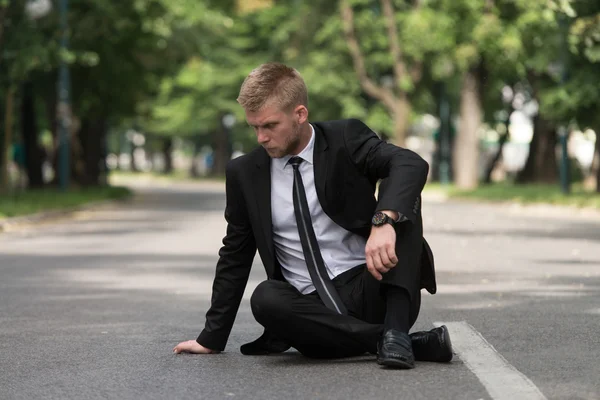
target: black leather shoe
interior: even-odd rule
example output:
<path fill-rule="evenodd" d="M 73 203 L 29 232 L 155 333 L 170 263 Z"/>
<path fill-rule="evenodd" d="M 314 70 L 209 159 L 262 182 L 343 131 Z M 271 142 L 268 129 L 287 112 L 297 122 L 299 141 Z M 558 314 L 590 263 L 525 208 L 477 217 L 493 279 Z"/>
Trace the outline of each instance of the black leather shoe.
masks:
<path fill-rule="evenodd" d="M 291 346 L 287 343 L 273 335 L 269 331 L 265 330 L 265 332 L 259 338 L 252 342 L 245 344 L 241 346 L 240 350 L 243 355 L 265 355 L 277 353 L 281 353 L 287 351 Z"/>
<path fill-rule="evenodd" d="M 408 334 L 392 329 L 385 331 L 378 347 L 377 363 L 384 366 L 402 369 L 411 369 L 415 366 L 414 362 L 415 362 L 410 338 Z"/>
<path fill-rule="evenodd" d="M 409 335 L 411 339 L 415 359 L 419 361 L 446 362 L 450 362 L 453 357 L 452 345 L 447 327 L 444 325 L 429 331 L 416 332 Z"/>

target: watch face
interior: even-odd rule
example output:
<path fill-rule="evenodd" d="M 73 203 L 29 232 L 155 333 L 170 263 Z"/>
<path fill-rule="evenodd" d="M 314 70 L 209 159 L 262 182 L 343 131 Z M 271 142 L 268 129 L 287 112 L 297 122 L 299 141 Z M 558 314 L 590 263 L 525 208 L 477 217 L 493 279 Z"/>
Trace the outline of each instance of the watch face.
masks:
<path fill-rule="evenodd" d="M 376 226 L 383 225 L 381 224 L 385 223 L 386 219 L 387 216 L 384 213 L 380 212 L 376 212 L 378 213 L 375 213 L 372 219 L 372 224 Z"/>

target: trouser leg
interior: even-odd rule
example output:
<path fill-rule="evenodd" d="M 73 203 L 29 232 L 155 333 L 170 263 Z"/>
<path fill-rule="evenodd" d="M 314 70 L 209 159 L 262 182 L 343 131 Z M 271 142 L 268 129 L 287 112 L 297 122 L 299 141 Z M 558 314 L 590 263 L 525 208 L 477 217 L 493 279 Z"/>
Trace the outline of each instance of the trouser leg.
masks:
<path fill-rule="evenodd" d="M 381 336 L 386 311 L 385 300 L 381 294 L 379 284 L 364 267 L 353 285 L 340 290 L 342 297 L 349 311 L 349 315 L 340 315 L 327 308 L 316 294 L 302 295 L 290 283 L 272 280 L 263 282 L 256 288 L 251 298 L 251 306 L 255 319 L 263 326 L 282 340 L 287 342 L 305 356 L 316 358 L 330 358 L 354 356 L 368 352 L 376 355 L 378 341 Z M 413 299 L 413 311 L 411 311 L 411 325 L 415 321 L 420 302 L 420 292 Z"/>
<path fill-rule="evenodd" d="M 267 329 L 272 332 L 278 337 L 286 341 L 304 355 L 317 358 L 329 358 L 354 356 L 369 352 L 376 352 L 376 343 L 381 333 L 381 324 L 367 322 L 352 315 L 340 315 L 326 307 L 316 294 L 303 295 L 287 282 L 275 281 L 266 281 L 259 284 L 251 298 L 251 307 L 256 320 Z"/>
<path fill-rule="evenodd" d="M 416 213 L 415 221 L 406 221 L 395 224 L 396 238 L 396 254 L 399 260 L 397 266 L 384 275 L 381 282 L 386 285 L 391 285 L 405 288 L 411 297 L 411 302 L 420 304 L 420 298 L 417 299 L 417 293 L 420 293 L 420 278 L 421 256 L 423 244 L 423 227 L 420 207 L 417 203 L 413 211 Z M 383 179 L 380 184 L 379 191 L 384 193 L 391 183 L 389 179 Z M 414 314 L 415 310 L 413 306 L 410 314 Z M 416 320 L 416 314 L 413 319 Z"/>
<path fill-rule="evenodd" d="M 393 285 L 406 289 L 410 296 L 409 320 L 412 327 L 419 313 L 421 298 L 419 287 L 422 240 L 422 225 L 420 217 L 416 223 L 406 222 L 396 225 L 397 241 L 396 250 L 399 260 L 398 265 L 389 272 L 385 274 L 381 282 L 372 277 L 365 266 L 358 267 L 335 278 L 333 282 L 349 312 L 349 315 L 340 315 L 325 307 L 316 293 L 304 295 L 299 292 L 289 283 L 275 280 L 262 282 L 256 289 L 251 298 L 251 305 L 254 316 L 259 323 L 306 356 L 324 358 L 360 355 L 366 352 L 376 353 L 377 343 L 382 332 L 386 311 L 386 298 L 382 285 Z"/>
<path fill-rule="evenodd" d="M 422 217 L 419 215 L 414 223 L 407 221 L 395 225 L 395 229 L 397 238 L 396 243 L 396 254 L 398 258 L 398 264 L 392 269 L 388 273 L 384 274 L 381 283 L 384 288 L 389 285 L 404 288 L 410 297 L 410 326 L 412 326 L 417 319 L 420 308 L 421 299 L 420 292 L 420 273 L 423 239 Z"/>

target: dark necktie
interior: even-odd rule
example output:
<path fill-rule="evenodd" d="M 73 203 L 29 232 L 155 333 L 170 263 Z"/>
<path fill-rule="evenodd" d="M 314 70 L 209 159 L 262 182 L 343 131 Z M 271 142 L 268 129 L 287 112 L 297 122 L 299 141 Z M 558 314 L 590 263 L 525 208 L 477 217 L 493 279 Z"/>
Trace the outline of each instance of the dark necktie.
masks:
<path fill-rule="evenodd" d="M 323 303 L 330 309 L 335 311 L 340 314 L 347 314 L 347 311 L 327 272 L 314 231 L 305 191 L 301 175 L 299 170 L 299 166 L 304 160 L 299 157 L 292 157 L 288 162 L 293 167 L 294 173 L 293 198 L 294 210 L 298 229 L 304 256 L 311 279 Z"/>

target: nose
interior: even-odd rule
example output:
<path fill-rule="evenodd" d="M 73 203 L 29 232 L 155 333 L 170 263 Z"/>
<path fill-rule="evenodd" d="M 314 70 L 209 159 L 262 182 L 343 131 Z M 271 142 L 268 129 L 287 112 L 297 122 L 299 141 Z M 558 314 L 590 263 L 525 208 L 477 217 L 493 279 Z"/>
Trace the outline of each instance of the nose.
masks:
<path fill-rule="evenodd" d="M 259 128 L 257 131 L 257 139 L 258 143 L 262 145 L 268 142 L 269 141 L 269 137 L 265 134 L 263 130 Z"/>

